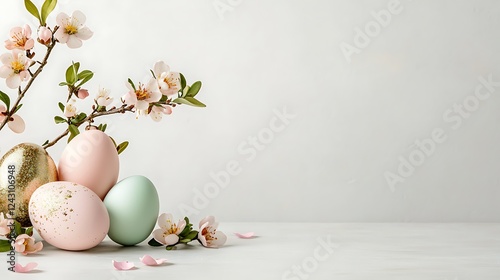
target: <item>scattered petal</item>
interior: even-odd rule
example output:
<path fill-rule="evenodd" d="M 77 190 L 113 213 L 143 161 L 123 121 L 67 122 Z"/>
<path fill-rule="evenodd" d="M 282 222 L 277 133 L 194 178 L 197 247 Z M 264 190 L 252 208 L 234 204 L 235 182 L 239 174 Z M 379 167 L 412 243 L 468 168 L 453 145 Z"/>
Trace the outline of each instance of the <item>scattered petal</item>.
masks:
<path fill-rule="evenodd" d="M 241 233 L 235 232 L 234 234 L 238 237 L 244 239 L 250 239 L 254 237 L 255 237 L 255 233 L 253 232 Z"/>
<path fill-rule="evenodd" d="M 20 273 L 26 273 L 31 271 L 37 267 L 38 265 L 38 264 L 34 262 L 29 262 L 31 263 L 26 264 L 26 266 L 22 266 L 21 264 L 17 263 L 16 263 L 14 268 L 15 272 Z"/>
<path fill-rule="evenodd" d="M 140 257 L 141 262 L 145 264 L 146 265 L 151 266 L 155 266 L 160 265 L 166 262 L 168 260 L 166 259 L 155 259 L 149 255 L 144 255 L 141 259 Z"/>
<path fill-rule="evenodd" d="M 129 270 L 135 267 L 134 263 L 131 263 L 127 261 L 120 262 L 116 261 L 113 260 L 112 262 L 115 269 L 120 270 Z"/>

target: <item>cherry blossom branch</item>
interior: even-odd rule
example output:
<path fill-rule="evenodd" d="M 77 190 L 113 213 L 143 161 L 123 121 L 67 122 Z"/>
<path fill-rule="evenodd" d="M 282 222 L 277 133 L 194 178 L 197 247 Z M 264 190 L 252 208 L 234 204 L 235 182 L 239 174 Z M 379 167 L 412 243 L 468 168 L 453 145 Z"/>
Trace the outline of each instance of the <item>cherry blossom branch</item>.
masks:
<path fill-rule="evenodd" d="M 6 125 L 8 121 L 10 121 L 20 103 L 35 80 L 39 75 L 42 71 L 44 67 L 47 63 L 52 51 L 55 46 L 57 42 L 56 40 L 52 39 L 52 41 L 47 47 L 47 51 L 44 58 L 35 72 L 31 76 L 26 85 L 24 89 L 21 90 L 21 87 L 18 88 L 18 97 L 16 101 L 9 111 L 7 112 L 6 116 L 0 125 L 0 131 Z M 59 27 L 56 25 L 53 32 L 55 33 Z"/>
<path fill-rule="evenodd" d="M 133 111 L 134 107 L 133 105 L 128 106 L 124 103 L 121 107 L 117 108 L 113 108 L 109 110 L 105 111 L 98 111 L 94 110 L 91 114 L 81 121 L 75 124 L 73 124 L 77 127 L 78 127 L 87 122 L 92 123 L 95 118 L 103 116 L 116 114 L 120 113 L 131 112 Z M 43 148 L 46 149 L 54 145 L 60 140 L 69 134 L 69 129 L 66 129 L 66 130 L 54 139 L 51 141 L 43 145 Z"/>

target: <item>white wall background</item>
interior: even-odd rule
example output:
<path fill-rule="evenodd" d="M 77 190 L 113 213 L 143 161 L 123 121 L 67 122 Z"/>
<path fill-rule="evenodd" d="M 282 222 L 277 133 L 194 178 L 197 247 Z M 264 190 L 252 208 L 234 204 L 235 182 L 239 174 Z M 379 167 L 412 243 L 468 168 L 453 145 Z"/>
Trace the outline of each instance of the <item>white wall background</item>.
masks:
<path fill-rule="evenodd" d="M 474 106 L 474 90 L 480 83 L 478 78 L 492 76 L 493 81 L 500 81 L 500 42 L 499 37 L 500 1 L 400 1 L 401 13 L 393 15 L 389 24 L 374 35 L 366 46 L 355 45 L 355 28 L 363 29 L 374 20 L 372 13 L 387 8 L 389 0 L 365 1 L 231 0 L 105 1 L 61 0 L 58 11 L 82 10 L 87 16 L 87 24 L 96 34 L 80 49 L 70 50 L 64 45 L 57 46 L 50 63 L 26 99 L 21 114 L 27 122 L 27 131 L 21 135 L 15 135 L 8 130 L 0 131 L 1 154 L 19 142 L 41 143 L 58 135 L 63 128 L 52 123 L 53 116 L 59 113 L 56 103 L 65 99 L 65 89 L 56 85 L 63 79 L 63 71 L 74 59 L 97 74 L 88 86 L 94 95 L 99 86 L 108 87 L 115 99 L 124 94 L 126 79 L 143 80 L 156 60 L 165 60 L 172 68 L 185 74 L 189 81 L 202 80 L 204 85 L 199 97 L 209 106 L 203 109 L 182 106 L 159 124 L 147 119 L 135 120 L 134 116 L 109 118 L 109 133 L 119 141 L 130 140 L 132 145 L 121 157 L 121 178 L 136 174 L 146 175 L 155 183 L 160 193 L 162 211 L 181 215 L 180 205 L 193 205 L 194 193 L 213 181 L 209 173 L 224 171 L 229 160 L 238 162 L 242 172 L 231 177 L 228 185 L 190 216 L 194 219 L 212 213 L 222 221 L 406 222 L 477 221 L 500 222 L 500 150 L 499 146 L 500 86 L 495 86 L 490 96 Z M 415 148 L 414 141 L 430 137 L 433 129 L 442 129 L 446 137 L 413 173 L 391 188 L 384 177 L 385 172 L 397 173 L 400 156 L 407 159 Z M 273 133 L 273 138 L 251 159 L 237 147 L 250 148 L 249 138 L 265 132 L 276 113 L 285 109 L 294 116 L 284 130 Z M 35 23 L 18 0 L 2 1 L 0 33 L 6 40 L 11 27 L 30 21 L 33 29 Z M 445 121 L 443 114 L 466 99 L 471 110 L 458 128 L 452 129 L 456 122 Z M 360 47 L 349 63 L 340 48 L 341 42 Z M 64 146 L 62 142 L 48 151 L 57 162 Z M 230 10 L 220 13 L 214 7 L 214 3 L 232 5 Z M 80 109 L 88 111 L 90 99 L 79 105 Z M 11 94 L 4 82 L 0 80 L 0 89 Z M 50 26 L 55 24 L 55 12 L 49 19 Z"/>

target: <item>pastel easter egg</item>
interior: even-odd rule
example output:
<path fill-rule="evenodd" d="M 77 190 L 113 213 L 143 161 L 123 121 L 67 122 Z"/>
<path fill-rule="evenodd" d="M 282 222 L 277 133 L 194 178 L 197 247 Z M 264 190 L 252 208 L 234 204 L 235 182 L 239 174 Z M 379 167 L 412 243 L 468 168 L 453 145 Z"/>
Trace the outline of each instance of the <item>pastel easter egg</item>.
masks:
<path fill-rule="evenodd" d="M 110 222 L 106 207 L 102 201 L 93 191 L 86 187 L 72 182 L 59 181 L 45 184 L 37 189 L 32 196 L 29 205 L 29 215 L 33 226 L 47 243 L 61 249 L 75 251 L 86 250 L 94 247 L 100 243 L 105 237 L 108 231 Z"/>
<path fill-rule="evenodd" d="M 120 181 L 111 189 L 105 198 L 104 201 L 110 217 L 110 227 L 108 235 L 114 242 L 126 246 L 136 245 L 148 238 L 155 226 L 159 212 L 159 198 L 155 187 L 149 179 L 143 176 L 131 176 Z"/>
<path fill-rule="evenodd" d="M 9 150 L 0 160 L 0 212 L 12 214 L 21 225 L 26 227 L 31 226 L 28 210 L 28 205 L 33 192 L 43 184 L 58 180 L 57 170 L 54 162 L 47 152 L 41 146 L 30 143 L 22 143 Z"/>
<path fill-rule="evenodd" d="M 59 179 L 63 181 L 68 181 L 77 183 L 87 187 L 94 191 L 103 200 L 110 188 L 116 184 L 119 173 L 119 160 L 116 148 L 110 137 L 100 130 L 87 130 L 74 137 L 72 140 L 64 149 L 58 164 Z"/>

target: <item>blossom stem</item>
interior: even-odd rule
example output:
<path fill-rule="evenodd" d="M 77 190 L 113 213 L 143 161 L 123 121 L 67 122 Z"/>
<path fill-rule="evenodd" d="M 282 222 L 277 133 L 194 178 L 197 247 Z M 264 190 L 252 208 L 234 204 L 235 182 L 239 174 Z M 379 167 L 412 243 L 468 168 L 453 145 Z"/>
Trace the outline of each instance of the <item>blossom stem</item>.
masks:
<path fill-rule="evenodd" d="M 115 114 L 128 112 L 133 110 L 134 106 L 132 105 L 128 106 L 124 104 L 120 107 L 108 110 L 109 111 L 103 111 L 99 112 L 95 110 L 88 116 L 84 119 L 76 124 L 74 124 L 77 128 L 86 122 L 92 123 L 95 118 L 103 116 Z M 43 146 L 44 150 L 54 145 L 60 140 L 69 134 L 69 129 L 66 129 L 66 130 L 54 139 L 52 141 L 48 142 L 44 145 Z"/>
<path fill-rule="evenodd" d="M 47 63 L 52 51 L 55 46 L 57 42 L 56 40 L 52 40 L 51 44 L 47 46 L 47 51 L 42 61 L 37 69 L 31 76 L 26 85 L 24 89 L 18 88 L 18 96 L 16 101 L 7 113 L 5 118 L 0 124 L 0 131 L 7 123 L 11 119 L 20 103 L 35 80 L 42 71 L 44 67 Z M 54 29 L 54 33 L 58 28 L 57 25 Z"/>

